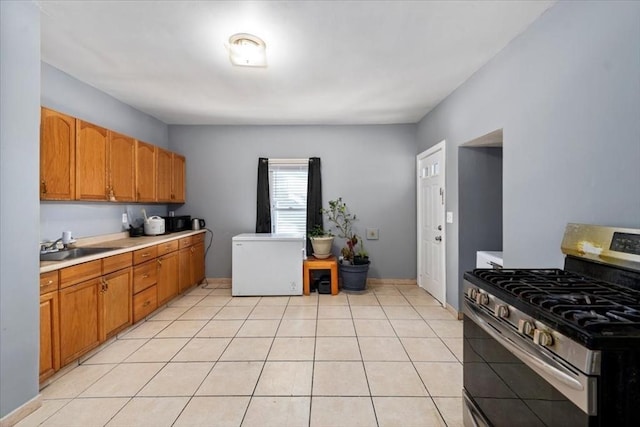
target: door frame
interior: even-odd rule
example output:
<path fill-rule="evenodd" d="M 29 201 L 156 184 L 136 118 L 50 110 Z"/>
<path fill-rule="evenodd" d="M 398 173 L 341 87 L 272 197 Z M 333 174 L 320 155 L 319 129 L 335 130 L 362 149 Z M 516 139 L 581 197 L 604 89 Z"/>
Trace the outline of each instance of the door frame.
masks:
<path fill-rule="evenodd" d="M 447 194 L 446 183 L 446 139 L 420 153 L 416 157 L 416 194 L 417 236 L 417 285 L 423 289 L 425 288 L 421 283 L 421 263 L 422 251 L 421 247 L 422 235 L 422 221 L 420 213 L 422 202 L 420 187 L 420 161 L 424 159 L 438 151 L 442 151 L 442 164 L 441 171 L 443 178 L 443 195 L 445 203 L 442 206 L 444 222 L 442 233 L 442 264 L 441 266 L 443 274 L 442 281 L 444 297 L 442 303 L 443 308 L 447 306 L 446 295 L 447 295 L 446 276 L 446 258 L 447 236 L 446 223 L 446 198 Z"/>

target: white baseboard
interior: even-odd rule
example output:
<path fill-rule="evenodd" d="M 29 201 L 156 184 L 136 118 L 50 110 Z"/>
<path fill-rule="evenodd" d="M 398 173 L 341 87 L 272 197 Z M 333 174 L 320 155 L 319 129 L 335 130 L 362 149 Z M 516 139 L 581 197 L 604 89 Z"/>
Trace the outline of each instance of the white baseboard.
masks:
<path fill-rule="evenodd" d="M 463 313 L 461 312 L 459 312 L 449 304 L 447 302 L 446 307 L 447 311 L 449 311 L 453 316 L 459 320 L 462 320 L 463 318 Z"/>
<path fill-rule="evenodd" d="M 42 405 L 42 399 L 40 394 L 39 394 L 33 398 L 0 419 L 0 427 L 11 427 L 13 426 L 41 407 Z"/>

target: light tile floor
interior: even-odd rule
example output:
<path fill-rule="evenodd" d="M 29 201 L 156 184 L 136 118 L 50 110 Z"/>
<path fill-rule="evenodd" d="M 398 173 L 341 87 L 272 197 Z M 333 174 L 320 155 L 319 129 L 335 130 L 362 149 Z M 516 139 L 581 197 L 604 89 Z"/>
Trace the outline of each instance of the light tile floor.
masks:
<path fill-rule="evenodd" d="M 413 285 L 371 285 L 364 294 L 319 295 L 287 297 L 231 297 L 229 285 L 202 285 L 191 290 L 145 320 L 125 331 L 42 390 L 43 406 L 19 423 L 20 427 L 40 425 L 73 427 L 100 426 L 346 426 L 462 426 L 462 323 L 456 320 L 427 293 Z"/>

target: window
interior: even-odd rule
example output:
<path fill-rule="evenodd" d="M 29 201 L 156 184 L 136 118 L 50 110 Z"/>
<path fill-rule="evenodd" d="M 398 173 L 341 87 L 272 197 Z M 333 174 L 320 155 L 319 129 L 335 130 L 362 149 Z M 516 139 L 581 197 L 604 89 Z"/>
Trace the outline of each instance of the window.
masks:
<path fill-rule="evenodd" d="M 308 173 L 308 159 L 269 159 L 269 183 L 271 210 L 272 233 L 299 233 L 306 234 L 307 177 Z"/>

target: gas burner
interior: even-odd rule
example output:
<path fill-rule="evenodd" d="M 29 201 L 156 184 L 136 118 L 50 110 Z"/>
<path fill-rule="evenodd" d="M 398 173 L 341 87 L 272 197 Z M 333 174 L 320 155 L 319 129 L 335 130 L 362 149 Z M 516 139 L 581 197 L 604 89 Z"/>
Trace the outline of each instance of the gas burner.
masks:
<path fill-rule="evenodd" d="M 586 307 L 556 306 L 551 309 L 551 311 L 562 316 L 565 319 L 574 322 L 578 325 L 588 330 L 596 328 L 600 328 L 604 324 L 608 325 L 613 324 L 635 326 L 640 325 L 640 310 L 622 306 L 614 306 Z"/>
<path fill-rule="evenodd" d="M 605 302 L 604 301 L 592 295 L 584 294 L 575 294 L 548 295 L 536 295 L 530 298 L 529 301 L 542 307 L 549 308 L 558 305 L 565 305 L 569 304 L 582 305 L 592 305 Z"/>
<path fill-rule="evenodd" d="M 567 319 L 575 322 L 579 325 L 583 327 L 587 327 L 596 324 L 604 323 L 608 323 L 612 321 L 608 317 L 598 313 L 593 310 L 586 311 L 582 310 L 568 310 L 563 313 L 563 317 Z"/>

